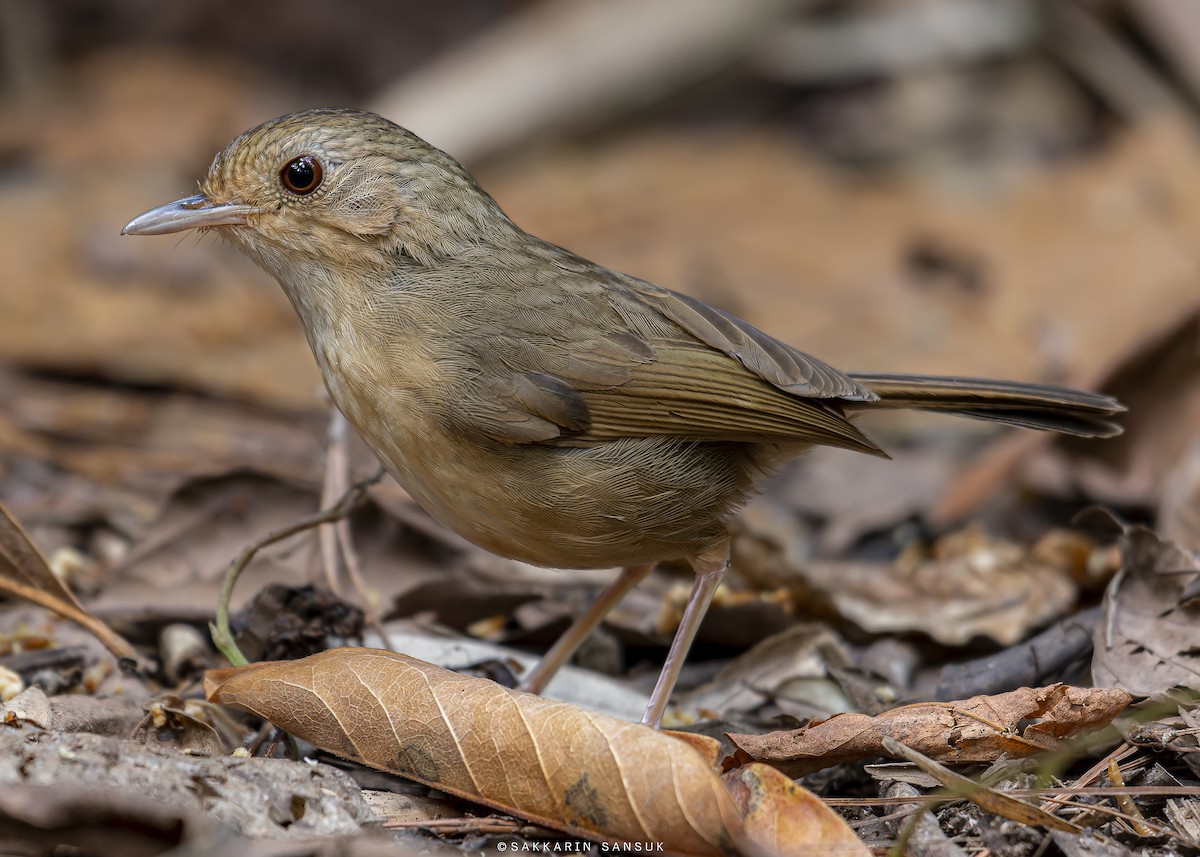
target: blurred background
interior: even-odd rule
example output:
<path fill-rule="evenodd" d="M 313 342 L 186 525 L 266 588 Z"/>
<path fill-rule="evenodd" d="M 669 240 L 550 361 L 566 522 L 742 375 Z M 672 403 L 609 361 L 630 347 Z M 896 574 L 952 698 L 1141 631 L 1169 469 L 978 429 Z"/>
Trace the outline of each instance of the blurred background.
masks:
<path fill-rule="evenodd" d="M 57 549 L 119 609 L 150 604 L 149 586 L 182 612 L 212 609 L 179 587 L 210 583 L 245 541 L 316 506 L 321 481 L 326 407 L 311 354 L 278 287 L 228 248 L 203 237 L 119 238 L 120 226 L 142 210 L 191 193 L 215 152 L 241 130 L 296 108 L 340 105 L 373 108 L 461 158 L 520 226 L 603 264 L 697 295 L 844 369 L 985 375 L 1104 388 L 1130 405 L 1126 436 L 1106 443 L 1063 443 L 959 421 L 906 418 L 865 426 L 896 454 L 892 465 L 843 453 L 813 454 L 748 511 L 741 567 L 777 568 L 791 557 L 893 554 L 914 537 L 969 520 L 1036 536 L 1091 501 L 1105 504 L 1195 547 L 1198 541 L 1200 243 L 1200 5 L 1190 0 L 618 0 L 595 2 L 491 0 L 164 4 L 151 0 L 0 0 L 0 496 L 48 549 Z M 406 567 L 438 574 L 464 552 L 386 487 L 369 522 L 404 550 Z M 144 572 L 136 597 L 99 584 L 115 568 Z M 269 577 L 310 564 L 289 554 L 266 564 Z M 398 588 L 390 571 L 378 577 L 385 598 Z M 464 628 L 484 607 L 453 619 Z M 369 571 L 372 541 L 360 533 Z"/>
<path fill-rule="evenodd" d="M 870 415 L 861 426 L 894 460 L 818 449 L 784 471 L 734 520 L 734 569 L 709 612 L 680 682 L 678 722 L 721 718 L 757 731 L 848 710 L 876 713 L 904 700 L 953 700 L 1064 681 L 1150 696 L 1200 674 L 1195 566 L 1200 520 L 1200 1 L 1186 0 L 209 0 L 0 0 L 0 592 L 47 587 L 6 507 L 91 611 L 165 666 L 161 676 L 126 676 L 85 632 L 16 597 L 0 603 L 0 665 L 55 694 L 96 692 L 124 706 L 122 736 L 143 719 L 142 703 L 165 688 L 194 701 L 200 668 L 221 663 L 206 639 L 225 569 L 244 547 L 339 497 L 338 476 L 371 474 L 377 465 L 357 440 L 327 442 L 329 406 L 299 324 L 279 287 L 230 248 L 208 236 L 119 237 L 121 226 L 146 209 L 193 193 L 217 150 L 241 131 L 285 112 L 324 105 L 372 108 L 460 158 L 521 227 L 600 263 L 702 298 L 845 370 L 963 374 L 1076 385 L 1117 395 L 1129 408 L 1121 438 L 1082 442 L 915 414 Z M 546 648 L 613 577 L 611 571 L 559 573 L 492 558 L 438 527 L 389 479 L 375 486 L 338 539 L 309 532 L 260 552 L 236 587 L 234 627 L 250 659 L 297 657 L 382 628 L 400 651 L 455 666 L 489 660 L 497 677 Z M 581 650 L 575 688 L 551 693 L 618 716 L 639 717 L 691 585 L 688 570 L 661 568 L 638 586 Z M 1128 783 L 1194 784 L 1200 773 L 1194 713 L 1141 740 L 1177 774 Z M 981 841 L 992 821 L 951 817 L 946 828 L 990 854 L 1056 854 L 1012 825 Z M 1091 504 L 1152 527 L 1122 559 L 1112 530 L 1075 517 Z M 805 782 L 826 795 L 875 794 L 864 772 L 844 766 Z M 1190 798 L 1186 834 L 1194 847 L 1200 807 Z M 960 749 L 958 726 L 933 742 Z M 297 806 L 290 790 L 264 807 Z"/>

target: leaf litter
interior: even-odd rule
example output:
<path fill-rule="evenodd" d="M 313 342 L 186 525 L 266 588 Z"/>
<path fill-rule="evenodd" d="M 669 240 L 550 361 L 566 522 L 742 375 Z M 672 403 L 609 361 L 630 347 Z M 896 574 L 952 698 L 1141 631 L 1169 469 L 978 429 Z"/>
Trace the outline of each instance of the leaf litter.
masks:
<path fill-rule="evenodd" d="M 687 772 L 662 781 L 712 802 L 728 837 L 753 853 L 777 853 L 847 829 L 811 796 L 820 794 L 854 825 L 845 853 L 885 849 L 906 835 L 897 805 L 937 826 L 945 847 L 973 854 L 1178 854 L 1199 846 L 1197 721 L 1193 659 L 1197 412 L 1195 252 L 1200 167 L 1186 119 L 1166 114 L 1122 126 L 1098 145 L 995 192 L 938 193 L 902 174 L 859 184 L 799 149 L 779 128 L 727 139 L 670 128 L 628 129 L 587 153 L 569 146 L 485 165 L 484 183 L 526 228 L 606 263 L 701 295 L 842 366 L 1037 378 L 1103 387 L 1132 405 L 1125 437 L 1107 445 L 1013 436 L 994 442 L 967 427 L 906 417 L 867 426 L 900 461 L 897 467 L 820 453 L 782 475 L 736 524 L 735 576 L 703 628 L 678 718 L 713 733 L 780 742 L 786 734 L 826 735 L 828 744 L 779 763 L 812 769 L 797 783 L 774 769 L 744 765 L 718 775 L 715 744 L 660 734 L 647 739 Z M 219 248 L 184 245 L 130 248 L 111 235 L 114 216 L 179 190 L 229 134 L 282 110 L 288 96 L 222 63 L 127 51 L 64 71 L 77 88 L 74 98 L 48 87 L 38 109 L 18 108 L 0 136 L 22 174 L 0 200 L 8 278 L 0 304 L 0 498 L 8 505 L 5 576 L 25 593 L 133 649 L 146 670 L 126 675 L 112 654 L 46 612 L 15 604 L 0 611 L 0 666 L 18 677 L 0 735 L 26 767 L 5 767 L 0 833 L 44 844 L 103 831 L 112 847 L 210 842 L 236 828 L 250 854 L 258 836 L 335 834 L 365 850 L 376 844 L 358 786 L 324 766 L 223 756 L 234 746 L 275 747 L 264 726 L 199 702 L 199 671 L 217 658 L 204 638 L 224 567 L 247 543 L 319 504 L 324 423 L 313 365 L 284 300 L 268 282 Z M 447 657 L 467 629 L 538 650 L 602 579 L 543 572 L 484 557 L 438 529 L 396 488 L 383 486 L 351 521 L 371 596 Z M 282 605 L 333 602 L 299 588 L 320 576 L 316 541 L 303 536 L 263 555 L 238 594 L 247 603 L 268 583 L 288 583 L 246 616 L 276 654 L 298 655 L 338 643 L 347 627 Z M 665 568 L 608 623 L 588 664 L 608 670 L 636 696 L 672 627 L 669 592 L 687 577 Z M 1082 734 L 1117 714 L 1127 693 L 1156 700 L 1114 721 L 1126 740 L 1119 768 L 1086 779 L 1074 770 L 1115 751 Z M 918 758 L 922 789 L 943 788 L 935 815 L 920 792 L 891 791 L 901 772 L 874 785 L 854 757 Z M 1070 525 L 1070 512 L 1094 500 L 1155 527 L 1124 529 L 1122 557 L 1100 534 Z M 464 848 L 540 835 L 474 818 L 446 840 Z M 950 668 L 1003 682 L 971 700 L 933 702 Z M 448 742 L 425 718 L 398 766 L 398 750 L 379 767 L 431 770 L 413 741 Z M 239 690 L 241 702 L 287 721 L 300 713 L 272 691 Z M 571 752 L 580 736 L 547 730 L 550 749 L 590 771 L 609 757 Z M 481 707 L 452 713 L 487 719 L 509 692 L 466 678 Z M 830 97 L 860 109 L 919 91 L 915 84 L 871 96 L 845 91 Z M 583 806 L 609 806 L 629 791 L 599 775 Z M 325 700 L 352 730 L 379 728 L 335 695 Z M 464 816 L 488 810 L 423 790 L 418 797 Z M 1042 634 L 1085 624 L 1095 642 Z M 432 760 L 496 760 L 494 747 Z M 1041 638 L 1072 653 L 1059 662 L 1031 643 Z M 1032 748 L 1035 775 L 1005 768 Z M 501 775 L 503 800 L 474 798 L 521 811 Z M 123 772 L 127 766 L 155 771 L 157 787 Z M 1011 652 L 1033 667 L 990 669 Z M 344 650 L 324 682 L 341 689 Z M 597 717 L 564 704 L 564 723 Z M 637 762 L 647 782 L 664 771 Z"/>

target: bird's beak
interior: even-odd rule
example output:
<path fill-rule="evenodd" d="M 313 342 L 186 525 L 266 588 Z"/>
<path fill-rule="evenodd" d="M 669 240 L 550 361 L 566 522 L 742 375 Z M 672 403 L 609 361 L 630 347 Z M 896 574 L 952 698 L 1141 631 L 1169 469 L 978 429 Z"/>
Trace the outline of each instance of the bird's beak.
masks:
<path fill-rule="evenodd" d="M 180 232 L 195 228 L 246 224 L 250 215 L 257 211 L 253 206 L 235 203 L 213 203 L 204 194 L 197 194 L 148 210 L 129 221 L 121 231 L 121 235 L 160 235 Z"/>

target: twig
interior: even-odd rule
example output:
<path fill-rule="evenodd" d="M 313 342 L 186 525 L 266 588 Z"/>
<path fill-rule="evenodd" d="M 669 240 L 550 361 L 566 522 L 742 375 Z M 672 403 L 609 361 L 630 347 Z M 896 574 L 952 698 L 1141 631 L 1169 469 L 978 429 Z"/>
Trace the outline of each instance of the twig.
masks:
<path fill-rule="evenodd" d="M 1088 654 L 1092 647 L 1092 634 L 1100 609 L 1096 607 L 1068 617 L 1023 643 L 1009 647 L 998 653 L 970 661 L 948 665 L 942 668 L 935 696 L 939 699 L 958 700 L 977 695 L 992 694 L 1013 688 L 1038 686 L 1048 676 L 1058 675 L 1072 663 Z"/>
<path fill-rule="evenodd" d="M 366 624 L 378 634 L 384 648 L 393 649 L 392 645 L 365 583 L 357 550 L 354 544 L 349 519 L 343 518 L 333 523 L 319 528 L 318 535 L 321 561 L 328 587 L 335 595 L 340 595 L 339 567 L 344 570 L 363 610 Z M 331 412 L 327 433 L 325 474 L 321 498 L 322 508 L 333 504 L 336 497 L 344 493 L 349 482 L 350 464 L 348 448 L 349 423 L 341 412 L 335 408 Z"/>
<path fill-rule="evenodd" d="M 332 506 L 337 498 L 345 494 L 349 480 L 349 462 L 346 446 L 348 423 L 340 411 L 335 408 L 331 410 L 327 432 L 325 452 L 325 471 L 320 502 L 322 509 Z M 317 532 L 323 569 L 328 589 L 335 595 L 340 595 L 340 589 L 338 569 L 339 563 L 339 548 L 344 530 L 349 528 L 344 518 L 335 523 L 320 527 Z"/>
<path fill-rule="evenodd" d="M 888 736 L 882 739 L 883 748 L 891 755 L 906 759 L 931 776 L 949 791 L 964 797 L 984 810 L 1021 823 L 1041 825 L 1049 829 L 1073 833 L 1081 833 L 1081 828 L 1030 804 L 1025 803 L 973 781 L 948 769 L 944 766 Z"/>

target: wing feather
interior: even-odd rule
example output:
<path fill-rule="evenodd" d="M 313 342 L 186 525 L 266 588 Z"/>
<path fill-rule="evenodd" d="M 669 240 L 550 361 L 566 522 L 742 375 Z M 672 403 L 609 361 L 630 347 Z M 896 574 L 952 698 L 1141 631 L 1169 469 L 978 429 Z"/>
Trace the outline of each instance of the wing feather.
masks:
<path fill-rule="evenodd" d="M 502 303 L 507 322 L 501 329 L 480 318 L 471 336 L 458 339 L 455 347 L 472 358 L 474 376 L 451 387 L 458 400 L 446 404 L 455 428 L 505 443 L 600 444 L 624 437 L 672 436 L 690 440 L 785 444 L 819 444 L 884 454 L 843 415 L 843 404 L 872 402 L 878 398 L 870 389 L 828 365 L 773 338 L 741 320 L 690 297 L 603 269 L 550 245 L 540 245 L 553 267 L 541 266 L 523 276 L 497 277 L 489 302 Z"/>

